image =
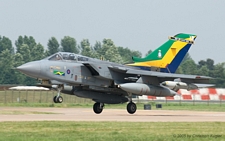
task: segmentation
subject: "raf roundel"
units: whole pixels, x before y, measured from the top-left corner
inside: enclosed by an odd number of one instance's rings
[[[70,70],[68,68],[67,73],[68,74],[70,74]]]

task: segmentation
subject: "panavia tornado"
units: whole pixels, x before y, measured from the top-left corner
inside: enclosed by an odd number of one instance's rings
[[[198,88],[198,86],[204,87],[211,86],[209,83],[210,77],[193,75],[175,74],[173,73],[177,68],[190,47],[194,42],[196,35],[180,33],[172,37],[164,44],[150,54],[145,58],[133,58],[134,63],[125,65],[101,60],[67,52],[59,52],[44,59],[27,63],[17,67],[18,70],[31,77],[41,80],[43,86],[49,86],[57,89],[58,93],[52,100],[56,103],[63,103],[63,98],[61,92],[66,94],[73,95],[84,98],[89,98],[96,102],[93,106],[93,110],[96,114],[100,114],[103,110],[105,104],[116,104],[128,102],[127,107],[127,112],[131,114],[135,113],[137,108],[135,103],[132,100],[132,94],[139,95],[145,95],[161,97],[170,96],[174,96],[180,88],[189,90]],[[160,68],[156,69],[151,70],[151,68]]]

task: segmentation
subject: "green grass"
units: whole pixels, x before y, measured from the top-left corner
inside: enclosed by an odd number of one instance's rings
[[[1,110],[0,113],[0,115],[18,115],[33,114],[57,114],[55,113],[49,112],[45,112],[31,111],[17,111],[15,110],[11,111],[7,111]]]
[[[74,103],[5,103],[7,104],[3,103],[0,103],[0,107],[49,107],[64,108],[88,108],[93,106],[94,102],[93,102],[89,104],[83,103],[84,104],[80,103],[81,104],[77,103],[78,104]]]
[[[111,122],[80,122],[44,121],[40,122],[0,122],[0,141],[22,141],[26,140],[33,141],[70,141],[106,141],[104,140],[112,141],[150,141],[177,141],[175,140],[191,141],[195,140],[204,141],[208,140],[215,141],[225,140],[225,122],[200,122],[195,123],[191,122],[186,123],[174,122]]]

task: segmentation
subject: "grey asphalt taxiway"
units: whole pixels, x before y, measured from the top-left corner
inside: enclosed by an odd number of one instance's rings
[[[39,108],[17,107],[0,107],[0,122],[9,121],[116,121],[139,122],[202,122],[207,121],[211,122],[216,121],[225,122],[225,112],[217,112],[193,111],[171,110],[139,110],[133,115],[127,113],[126,109],[104,109],[101,114],[95,114],[91,108]]]

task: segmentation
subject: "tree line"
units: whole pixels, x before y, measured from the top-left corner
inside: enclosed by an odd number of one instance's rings
[[[91,45],[88,39],[84,39],[79,43],[77,43],[76,39],[72,37],[68,36],[63,37],[60,42],[54,37],[52,37],[48,40],[47,47],[45,47],[41,44],[36,42],[36,40],[31,36],[19,36],[13,45],[11,40],[4,36],[0,36],[0,68],[1,72],[0,79],[0,84],[12,84],[31,85],[35,85],[38,81],[25,75],[14,69],[15,68],[23,64],[28,62],[42,59],[59,51],[71,52],[98,59],[103,58],[110,61],[120,63],[128,63],[132,62],[132,56],[142,57],[141,52],[132,50],[126,47],[116,46],[111,39],[103,39],[103,41],[98,41],[93,45]],[[189,74],[193,74],[210,76],[218,79],[213,80],[217,87],[225,87],[225,74],[224,63],[214,64],[214,60],[210,59],[205,60],[201,60],[197,63],[195,63],[188,53],[184,60],[183,60],[176,73]],[[152,51],[150,50],[146,55]]]

